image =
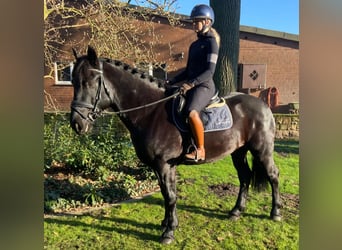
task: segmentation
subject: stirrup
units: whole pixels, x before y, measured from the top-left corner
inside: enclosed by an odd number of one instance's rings
[[[205,156],[202,158],[198,158],[198,150],[196,147],[195,150],[187,154],[185,154],[185,159],[189,161],[195,161],[193,162],[203,161],[205,160]],[[204,151],[205,153],[205,150]]]

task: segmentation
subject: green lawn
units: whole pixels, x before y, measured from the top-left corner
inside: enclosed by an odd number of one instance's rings
[[[180,165],[177,170],[178,210],[179,226],[175,233],[176,241],[168,246],[163,246],[158,243],[161,232],[160,223],[164,216],[163,200],[160,192],[140,200],[120,204],[109,208],[98,210],[79,216],[66,215],[58,216],[49,216],[44,219],[44,249],[51,249],[298,249],[299,237],[299,143],[294,141],[281,141],[276,143],[275,161],[280,170],[280,188],[283,205],[282,213],[284,219],[280,222],[275,222],[269,219],[269,215],[271,207],[271,189],[258,194],[251,189],[246,211],[237,222],[228,221],[228,212],[235,203],[238,186],[238,177],[229,157],[216,163],[193,166]],[[225,187],[219,195],[215,190],[220,187]]]

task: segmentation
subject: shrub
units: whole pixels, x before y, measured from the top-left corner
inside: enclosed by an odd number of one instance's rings
[[[137,158],[132,144],[131,144],[128,131],[123,127],[116,116],[106,115],[98,120],[95,125],[94,130],[91,134],[78,136],[71,128],[69,124],[69,113],[45,113],[44,136],[44,157],[45,169],[58,165],[63,165],[76,171],[80,171],[87,174],[105,174],[106,170],[114,170],[123,165],[126,166],[136,167],[140,161]]]
[[[88,206],[99,206],[105,203],[111,203],[130,198],[136,196],[140,196],[147,192],[155,190],[157,186],[157,181],[152,171],[145,165],[140,162],[137,158],[127,130],[121,123],[116,116],[108,114],[98,119],[91,134],[79,136],[71,129],[69,122],[69,113],[46,113],[44,127],[44,169],[46,173],[50,168],[57,167],[67,170],[68,175],[60,176],[56,178],[49,174],[46,175],[44,182],[44,212],[51,212],[65,211],[71,209],[77,209]]]

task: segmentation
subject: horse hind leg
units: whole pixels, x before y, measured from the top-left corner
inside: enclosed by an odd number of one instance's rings
[[[240,216],[241,212],[245,211],[246,206],[246,202],[248,194],[248,191],[251,179],[252,173],[249,167],[248,162],[246,157],[247,155],[247,149],[246,147],[242,147],[231,154],[234,166],[235,167],[237,171],[240,184],[239,192],[238,195],[236,203],[232,210],[229,213],[229,218],[232,220],[237,220]]]
[[[272,208],[270,214],[271,219],[275,221],[281,221],[281,215],[280,210],[281,206],[279,188],[279,171],[274,162],[273,155],[273,143],[268,145],[264,144],[263,150],[259,151],[252,151],[253,158],[252,175],[253,173],[252,182],[252,187],[258,191],[262,191],[267,187],[267,183],[270,183],[272,191]],[[263,153],[257,153],[261,151]]]

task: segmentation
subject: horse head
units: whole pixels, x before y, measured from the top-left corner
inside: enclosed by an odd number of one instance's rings
[[[74,96],[71,105],[71,116],[70,120],[71,126],[79,135],[90,131],[93,123],[103,110],[110,107],[115,113],[122,114],[120,117],[124,122],[129,123],[139,120],[142,114],[146,114],[153,111],[153,108],[145,109],[152,104],[163,102],[171,97],[165,98],[163,82],[159,81],[146,73],[136,68],[132,68],[128,64],[115,60],[103,58],[98,58],[94,49],[89,46],[86,56],[78,56],[73,48],[73,52],[76,59],[72,74],[72,82],[74,89]],[[140,109],[144,110],[141,112],[131,112]]]
[[[81,134],[85,133],[91,130],[94,121],[108,105],[109,96],[101,91],[104,89],[103,64],[98,58],[94,49],[89,46],[88,48],[87,55],[79,57],[73,48],[73,52],[76,60],[72,74],[72,83],[74,90],[73,100],[71,106],[70,124],[76,133]]]

